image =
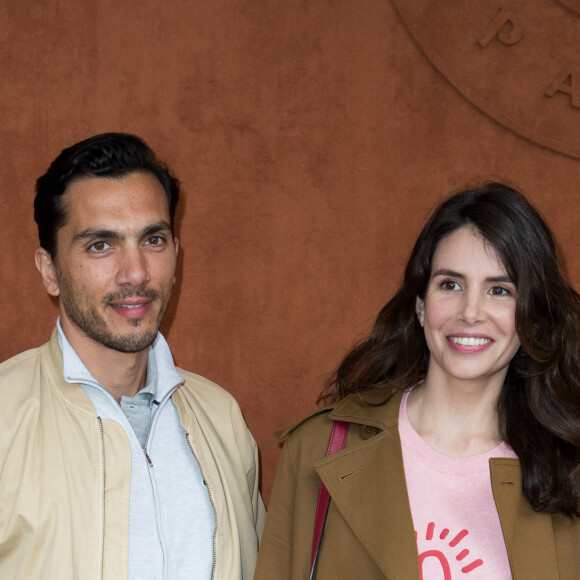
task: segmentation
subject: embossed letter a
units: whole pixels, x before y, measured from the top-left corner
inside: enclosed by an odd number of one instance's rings
[[[580,76],[577,70],[575,72],[571,65],[567,64],[558,74],[547,89],[546,88],[545,94],[550,97],[554,96],[556,92],[561,92],[569,94],[571,97],[571,103],[573,107],[580,108]]]

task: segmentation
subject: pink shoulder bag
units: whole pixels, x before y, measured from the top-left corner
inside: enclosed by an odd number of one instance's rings
[[[312,548],[310,580],[313,579],[318,554],[330,501],[330,496],[325,484],[321,481],[319,491],[315,519]],[[349,422],[335,421],[328,448],[327,455],[328,456],[344,448],[349,427]]]

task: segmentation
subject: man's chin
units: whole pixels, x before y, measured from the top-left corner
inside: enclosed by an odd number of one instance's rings
[[[106,347],[119,352],[126,353],[133,353],[140,352],[148,348],[153,342],[157,335],[157,330],[143,331],[137,333],[131,333],[123,335],[115,335],[108,333],[103,333],[87,334],[88,337]]]

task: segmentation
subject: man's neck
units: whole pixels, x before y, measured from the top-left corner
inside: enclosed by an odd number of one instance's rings
[[[146,385],[149,348],[133,353],[120,352],[105,346],[89,338],[73,326],[62,324],[63,331],[71,346],[93,377],[119,402],[122,396],[133,397]]]

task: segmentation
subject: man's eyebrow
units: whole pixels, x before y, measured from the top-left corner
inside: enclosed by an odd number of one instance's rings
[[[72,243],[81,242],[88,240],[100,239],[107,240],[124,240],[126,236],[117,231],[111,230],[104,228],[90,228],[75,235],[72,240]],[[162,219],[161,221],[148,225],[139,232],[138,237],[141,238],[150,236],[162,232],[171,232],[171,227],[169,223]]]
[[[171,233],[171,227],[169,223],[163,220],[158,222],[157,222],[146,227],[141,231],[140,237],[145,237],[153,235],[160,232],[167,232]]]
[[[97,238],[111,240],[121,240],[125,238],[118,232],[112,230],[104,229],[105,228],[100,229],[96,228],[97,229],[88,229],[78,233],[72,238],[72,243],[95,239]]]
[[[466,277],[462,274],[451,270],[445,269],[439,269],[433,273],[432,277],[441,276],[448,276],[450,277],[463,279]],[[499,276],[489,277],[484,280],[487,282],[513,283],[513,280],[509,276],[505,275],[503,276]]]

